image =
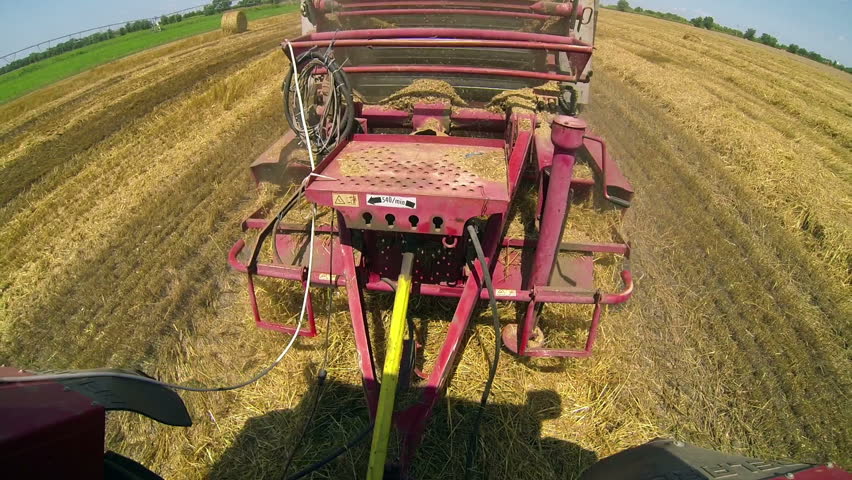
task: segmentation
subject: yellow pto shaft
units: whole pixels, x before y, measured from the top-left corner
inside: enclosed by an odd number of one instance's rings
[[[384,367],[381,379],[381,386],[373,433],[371,449],[367,476],[368,480],[379,480],[383,478],[385,462],[387,455],[390,431],[402,356],[405,331],[407,310],[411,286],[411,272],[414,256],[410,251],[403,254],[400,273],[398,278],[390,326]]]

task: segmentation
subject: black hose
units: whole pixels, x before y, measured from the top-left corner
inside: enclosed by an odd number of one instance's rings
[[[297,480],[305,477],[319,470],[345,453],[367,438],[370,433],[373,429],[373,424],[371,424],[355,437],[348,442],[344,446],[340,447],[321,460],[290,477],[286,480]]]
[[[324,368],[320,370],[317,379],[317,385],[313,403],[308,417],[304,423],[299,437],[295,445],[287,459],[281,478],[285,478],[294,458],[298,452],[308,431],[310,426],[313,421],[319,406],[319,402],[323,389],[327,375],[327,372]]]
[[[474,425],[469,437],[465,469],[465,478],[471,478],[476,451],[479,431],[484,409],[491,391],[496,374],[502,345],[499,313],[497,309],[496,297],[489,268],[482,248],[478,239],[476,229],[470,224],[467,228],[482,269],[486,287],[489,293],[489,301],[491,308],[495,339],[495,346],[494,357],[489,370],[489,375],[484,388]]]
[[[305,145],[313,145],[318,156],[329,152],[343,139],[347,138],[353,130],[355,109],[350,82],[342,69],[333,58],[330,49],[323,52],[310,50],[290,60],[299,72],[299,87],[304,83],[307,87],[307,80],[316,68],[325,68],[331,79],[332,90],[329,94],[329,101],[322,117],[314,125],[305,119],[309,132],[304,132],[297,113],[292,110],[291,105],[299,105],[293,84],[294,76],[294,67],[289,70],[282,86],[285,117],[291,129],[299,135]],[[327,119],[338,126],[329,132],[325,131]],[[308,142],[308,137],[314,131],[316,138]],[[302,101],[307,101],[305,97],[306,91],[302,89]],[[302,106],[307,110],[311,106],[306,104]]]
[[[254,274],[256,271],[258,258],[263,244],[272,232],[276,230],[280,219],[284,218],[292,209],[301,197],[304,188],[301,188],[294,193],[276,215],[275,220],[269,222],[259,234],[251,253],[247,266],[248,272]]]

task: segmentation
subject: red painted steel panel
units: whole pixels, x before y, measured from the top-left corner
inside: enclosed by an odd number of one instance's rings
[[[351,228],[448,235],[461,235],[465,222],[474,217],[502,212],[508,207],[509,197],[504,172],[503,181],[481,178],[469,169],[458,166],[454,159],[461,147],[469,151],[465,155],[475,159],[477,155],[504,155],[504,142],[497,140],[460,137],[430,137],[403,135],[357,135],[318,172],[327,178],[315,178],[306,189],[306,198],[321,205],[332,206],[341,212]],[[365,171],[358,175],[347,175],[350,163]],[[373,203],[379,197],[402,201],[401,206],[387,202]]]
[[[775,477],[770,480],[787,480],[790,478],[794,478],[796,480],[852,480],[852,474],[849,473],[835,466],[830,467],[826,466],[819,466],[807,470],[796,472],[792,477],[782,476]]]
[[[0,462],[4,478],[79,478],[94,479],[103,478],[104,426],[104,408],[92,402],[89,398],[64,388],[61,384],[50,382],[0,384]],[[0,376],[28,376],[16,369],[0,367]]]

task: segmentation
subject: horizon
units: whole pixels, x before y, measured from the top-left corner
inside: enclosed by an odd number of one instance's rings
[[[846,66],[852,66],[852,26],[852,0],[822,0],[818,2],[809,2],[806,9],[801,2],[790,0],[752,0],[745,2],[734,0],[629,0],[630,6],[677,14],[688,19],[711,16],[717,24],[743,31],[749,28],[756,29],[758,38],[764,32],[777,38],[779,42],[788,45],[792,43],[820,54],[827,59],[836,61]],[[617,0],[606,0],[615,6]]]
[[[749,3],[732,0],[632,0],[630,6],[677,14],[687,18],[712,16],[717,24],[744,31],[748,28],[755,28],[759,34],[768,33],[784,44],[794,43],[799,46],[818,53],[829,60],[834,60],[846,66],[852,66],[852,47],[849,20],[852,16],[852,0],[826,0],[815,2],[804,10],[801,3],[790,0],[753,0]],[[201,0],[149,0],[145,2],[115,2],[107,0],[85,0],[77,4],[55,0],[45,0],[39,3],[0,0],[0,15],[11,19],[20,17],[37,18],[40,23],[33,25],[26,22],[10,22],[0,34],[0,42],[4,47],[0,55],[5,55],[50,39],[105,25],[154,17],[200,5]],[[810,39],[799,33],[805,27]],[[606,0],[606,4],[616,4],[615,0]],[[44,15],[49,10],[53,15]],[[80,8],[82,4],[89,8]]]

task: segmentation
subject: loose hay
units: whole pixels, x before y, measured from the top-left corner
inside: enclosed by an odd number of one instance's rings
[[[442,149],[443,155],[441,161],[460,167],[462,175],[474,176],[493,181],[507,182],[507,171],[505,154],[503,150],[495,149],[488,149],[484,151],[480,148],[460,146]],[[370,147],[358,151],[342,153],[338,158],[341,174],[350,177],[376,176],[378,172],[372,171],[367,159],[372,158],[380,158],[388,153],[386,147]],[[440,175],[440,171],[435,174]]]
[[[497,113],[514,110],[515,113],[530,112],[535,112],[537,105],[537,97],[532,88],[525,88],[514,90],[508,90],[495,95],[489,102],[487,106],[487,110]]]
[[[507,170],[505,153],[501,150],[490,150],[483,152],[475,147],[455,147],[446,151],[445,157],[452,163],[460,167],[465,171],[475,176],[489,180],[501,182],[507,181]]]
[[[241,33],[247,31],[248,23],[245,13],[241,10],[234,10],[223,13],[221,21],[221,28],[224,33],[229,34]]]
[[[345,176],[350,177],[362,177],[370,174],[370,169],[367,163],[363,159],[374,156],[380,155],[384,153],[384,149],[377,147],[372,147],[356,152],[346,152],[340,155],[337,159],[340,166],[340,173]]]
[[[454,106],[467,106],[467,102],[461,98],[450,84],[444,81],[432,79],[418,79],[409,85],[380,101],[380,104],[394,109],[405,110],[411,110],[417,103],[442,103]]]

